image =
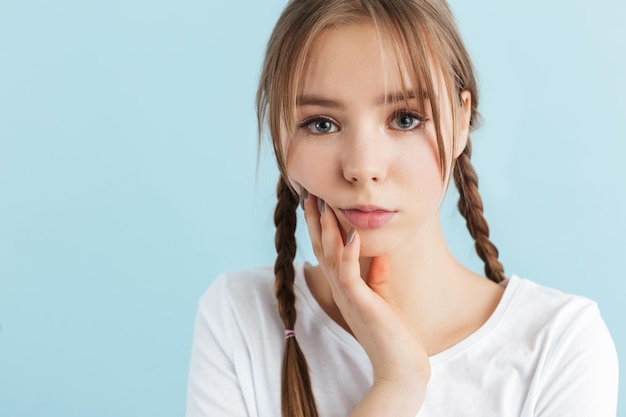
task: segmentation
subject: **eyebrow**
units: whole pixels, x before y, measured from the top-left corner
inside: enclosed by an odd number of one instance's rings
[[[344,109],[345,108],[344,104],[340,101],[316,95],[302,95],[297,97],[296,102],[296,106],[315,106],[340,109]],[[408,90],[405,95],[402,91],[392,93],[385,96],[385,95],[380,96],[376,101],[377,105],[390,104],[394,104],[402,101],[415,99],[419,97],[414,90]],[[424,102],[428,100],[426,92],[422,92],[420,96]]]
[[[413,90],[407,90],[406,94],[401,91],[396,92],[389,94],[385,97],[386,96],[381,96],[377,101],[378,105],[387,104],[393,104],[407,100],[411,100],[418,99],[418,94]],[[428,101],[428,95],[426,91],[421,91],[419,97],[424,101]]]
[[[314,95],[303,95],[297,97],[296,102],[296,106],[314,106],[334,108],[343,109],[344,105],[339,101],[334,100]]]

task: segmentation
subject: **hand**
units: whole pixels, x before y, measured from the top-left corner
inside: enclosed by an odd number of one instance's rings
[[[411,389],[413,398],[424,398],[413,390],[421,390],[423,394],[430,375],[430,363],[426,352],[416,333],[406,322],[401,312],[395,305],[389,292],[390,267],[388,254],[372,258],[370,268],[365,280],[361,277],[359,257],[361,240],[357,231],[349,244],[345,244],[336,218],[332,210],[320,200],[321,214],[318,208],[317,198],[311,195],[304,203],[306,220],[314,252],[327,279],[335,302],[354,335],[366,351],[371,361],[374,373],[374,387],[391,385]]]

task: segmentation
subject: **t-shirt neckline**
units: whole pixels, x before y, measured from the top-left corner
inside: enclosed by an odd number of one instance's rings
[[[436,366],[469,349],[492,331],[502,319],[509,307],[514,296],[522,281],[518,276],[514,275],[500,283],[505,288],[502,296],[490,317],[475,331],[465,338],[448,348],[429,357],[432,366]],[[326,314],[312,294],[306,282],[304,270],[306,266],[311,266],[307,261],[300,261],[295,266],[295,282],[298,293],[298,299],[302,300],[311,315],[331,332],[341,343],[361,357],[363,361],[370,363],[365,351],[356,339]],[[302,319],[306,318],[303,314]]]

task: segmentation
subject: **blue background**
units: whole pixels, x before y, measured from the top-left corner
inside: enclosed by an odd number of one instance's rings
[[[254,96],[265,43],[285,0],[245,1],[73,1],[1,0],[0,5],[0,415],[5,416],[171,416],[184,414],[187,369],[197,300],[218,272],[274,262],[272,214],[276,173],[268,146],[263,146],[257,175]],[[626,364],[626,339],[623,260],[626,255],[625,187],[626,49],[625,1],[453,0],[452,5],[481,80],[484,125],[474,136],[475,159],[492,233],[507,270],[547,285],[596,299]],[[457,256],[476,270],[481,269],[460,216],[455,211],[452,192],[442,212],[450,244]],[[302,229],[300,257],[313,258]]]

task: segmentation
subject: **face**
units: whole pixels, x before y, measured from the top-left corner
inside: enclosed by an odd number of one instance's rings
[[[402,99],[403,86],[408,91],[414,91],[414,86],[402,84],[396,59],[389,54],[383,57],[374,26],[363,24],[346,26],[325,31],[316,39],[307,60],[302,86],[298,94],[296,125],[288,127],[283,137],[287,174],[296,191],[301,185],[312,194],[326,201],[327,207],[334,211],[344,235],[352,226],[357,228],[362,239],[361,256],[374,256],[392,251],[399,245],[415,245],[417,239],[427,239],[433,222],[438,222],[437,213],[445,191],[445,182],[442,178],[435,128],[428,106],[420,105],[416,98]],[[441,122],[446,149],[452,149],[452,123],[457,123],[462,143],[469,127],[469,98],[467,92],[459,112],[462,120],[453,122],[446,92],[440,92]],[[434,87],[443,85],[441,80]]]

